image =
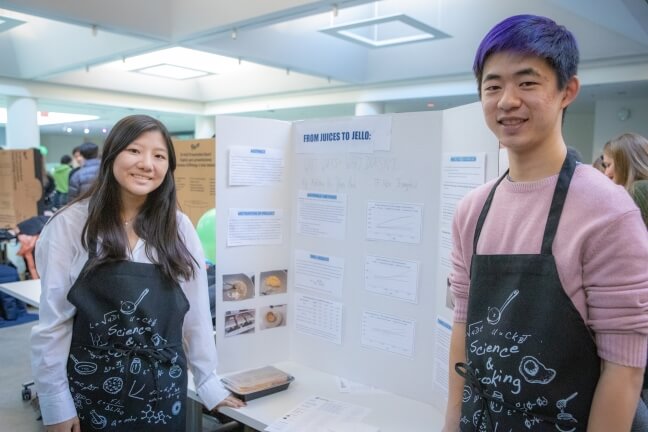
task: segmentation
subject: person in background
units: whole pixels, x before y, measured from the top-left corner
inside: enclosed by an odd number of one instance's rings
[[[51,215],[55,206],[54,203],[56,186],[55,188],[55,180],[52,174],[47,170],[46,159],[46,152],[43,151],[43,147],[37,150],[40,155],[41,165],[41,184],[42,196],[37,208],[38,215]]]
[[[636,133],[625,133],[607,142],[603,149],[603,163],[606,175],[616,183],[624,187],[640,209],[644,222],[648,228],[648,139]]]
[[[73,148],[72,153],[73,160],[72,165],[72,169],[69,174],[70,179],[72,175],[82,166],[84,161],[83,157],[80,152],[80,146],[77,146]]]
[[[84,159],[82,155],[80,150],[81,146],[77,146],[72,149],[73,162],[73,168],[79,168],[83,165]]]
[[[54,205],[56,208],[60,208],[67,204],[70,172],[72,169],[71,163],[73,159],[68,155],[63,155],[60,160],[60,164],[55,167],[52,172],[52,175],[54,179],[55,187]]]
[[[593,167],[602,173],[605,173],[605,168],[603,160],[603,156],[602,154],[594,160],[592,164]]]
[[[71,201],[79,197],[89,190],[94,182],[99,171],[100,161],[98,158],[99,153],[98,146],[91,142],[86,142],[80,146],[80,153],[83,159],[82,166],[76,171],[70,175],[68,195],[68,200]]]
[[[613,181],[626,189],[639,208],[645,224],[648,230],[648,139],[638,134],[632,133],[625,133],[607,142],[604,147],[602,158],[605,174]],[[648,428],[648,408],[644,407],[635,420],[636,426],[633,430],[640,431],[639,423]],[[648,405],[648,367],[644,375],[643,390],[643,403]]]
[[[451,283],[455,304],[450,353],[449,393],[444,431],[549,431],[628,432],[637,409],[648,344],[648,238],[638,210],[629,196],[588,165],[578,163],[567,149],[561,130],[566,107],[577,97],[580,86],[577,71],[579,52],[573,34],[547,17],[520,15],[507,18],[488,31],[478,48],[473,67],[486,123],[508,152],[509,172],[471,191],[458,205],[454,218]]]
[[[185,429],[188,366],[193,373],[197,392],[210,410],[224,406],[236,408],[245,405],[225,389],[216,374],[217,358],[209,306],[204,256],[198,236],[189,218],[179,211],[173,174],[177,164],[173,145],[166,127],[153,117],[135,114],[119,121],[107,136],[97,182],[82,196],[55,214],[44,228],[37,244],[36,255],[42,289],[39,324],[32,329],[32,369],[46,432],[90,430],[177,432]]]

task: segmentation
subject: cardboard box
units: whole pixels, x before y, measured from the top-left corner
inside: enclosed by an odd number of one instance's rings
[[[43,159],[39,151],[35,149],[26,149],[22,150],[0,150],[0,228],[14,228],[18,223],[42,213],[44,209],[42,177],[44,173]]]
[[[188,140],[173,140],[177,162],[175,178],[178,200],[182,211],[189,217],[195,227],[201,216],[210,209],[215,208],[215,172],[216,144],[215,139]]]

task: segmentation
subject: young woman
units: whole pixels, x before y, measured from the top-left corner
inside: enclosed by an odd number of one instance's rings
[[[648,228],[648,139],[636,133],[625,133],[607,142],[604,147],[603,152],[603,162],[605,169],[605,174],[616,183],[625,187],[630,194],[641,211],[643,219]]]
[[[188,365],[192,370],[197,390],[207,407],[239,407],[244,404],[225,390],[215,373],[217,358],[212,332],[204,258],[198,237],[189,219],[178,211],[173,173],[176,161],[171,139],[163,124],[149,116],[136,115],[123,118],[115,125],[105,141],[98,178],[89,192],[57,213],[44,229],[37,245],[37,267],[41,275],[42,292],[39,324],[34,328],[32,336],[32,366],[44,422],[48,432],[71,431],[184,431]]]

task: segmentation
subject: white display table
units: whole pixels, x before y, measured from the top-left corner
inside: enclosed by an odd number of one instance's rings
[[[222,413],[248,426],[261,431],[275,420],[293,409],[306,399],[315,396],[319,396],[372,409],[364,422],[379,428],[381,432],[421,432],[438,431],[442,429],[444,416],[442,412],[430,405],[389,393],[341,393],[338,389],[336,377],[294,362],[286,361],[272,365],[295,377],[287,390],[247,402],[247,406],[240,409],[222,408]],[[189,391],[190,397],[197,397],[191,385]]]
[[[4,292],[26,303],[31,306],[38,308],[40,303],[40,292],[41,294],[40,280],[27,280],[18,282],[4,283],[0,284],[0,291]]]

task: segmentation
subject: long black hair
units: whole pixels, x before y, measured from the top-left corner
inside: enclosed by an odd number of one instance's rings
[[[99,173],[92,187],[81,199],[89,198],[88,217],[81,234],[81,239],[84,249],[89,250],[93,247],[97,239],[101,238],[101,248],[96,257],[91,258],[85,270],[89,270],[103,264],[127,259],[128,238],[121,219],[121,187],[113,173],[113,167],[116,157],[130,144],[145,132],[158,131],[162,134],[168,153],[168,170],[162,182],[158,188],[149,193],[133,225],[134,232],[145,241],[145,252],[150,261],[158,265],[166,276],[175,281],[186,280],[194,277],[197,263],[180,237],[178,229],[176,188],[173,174],[176,167],[176,157],[171,138],[166,127],[159,121],[147,115],[132,115],[122,119],[116,123],[106,138],[103,149]]]

